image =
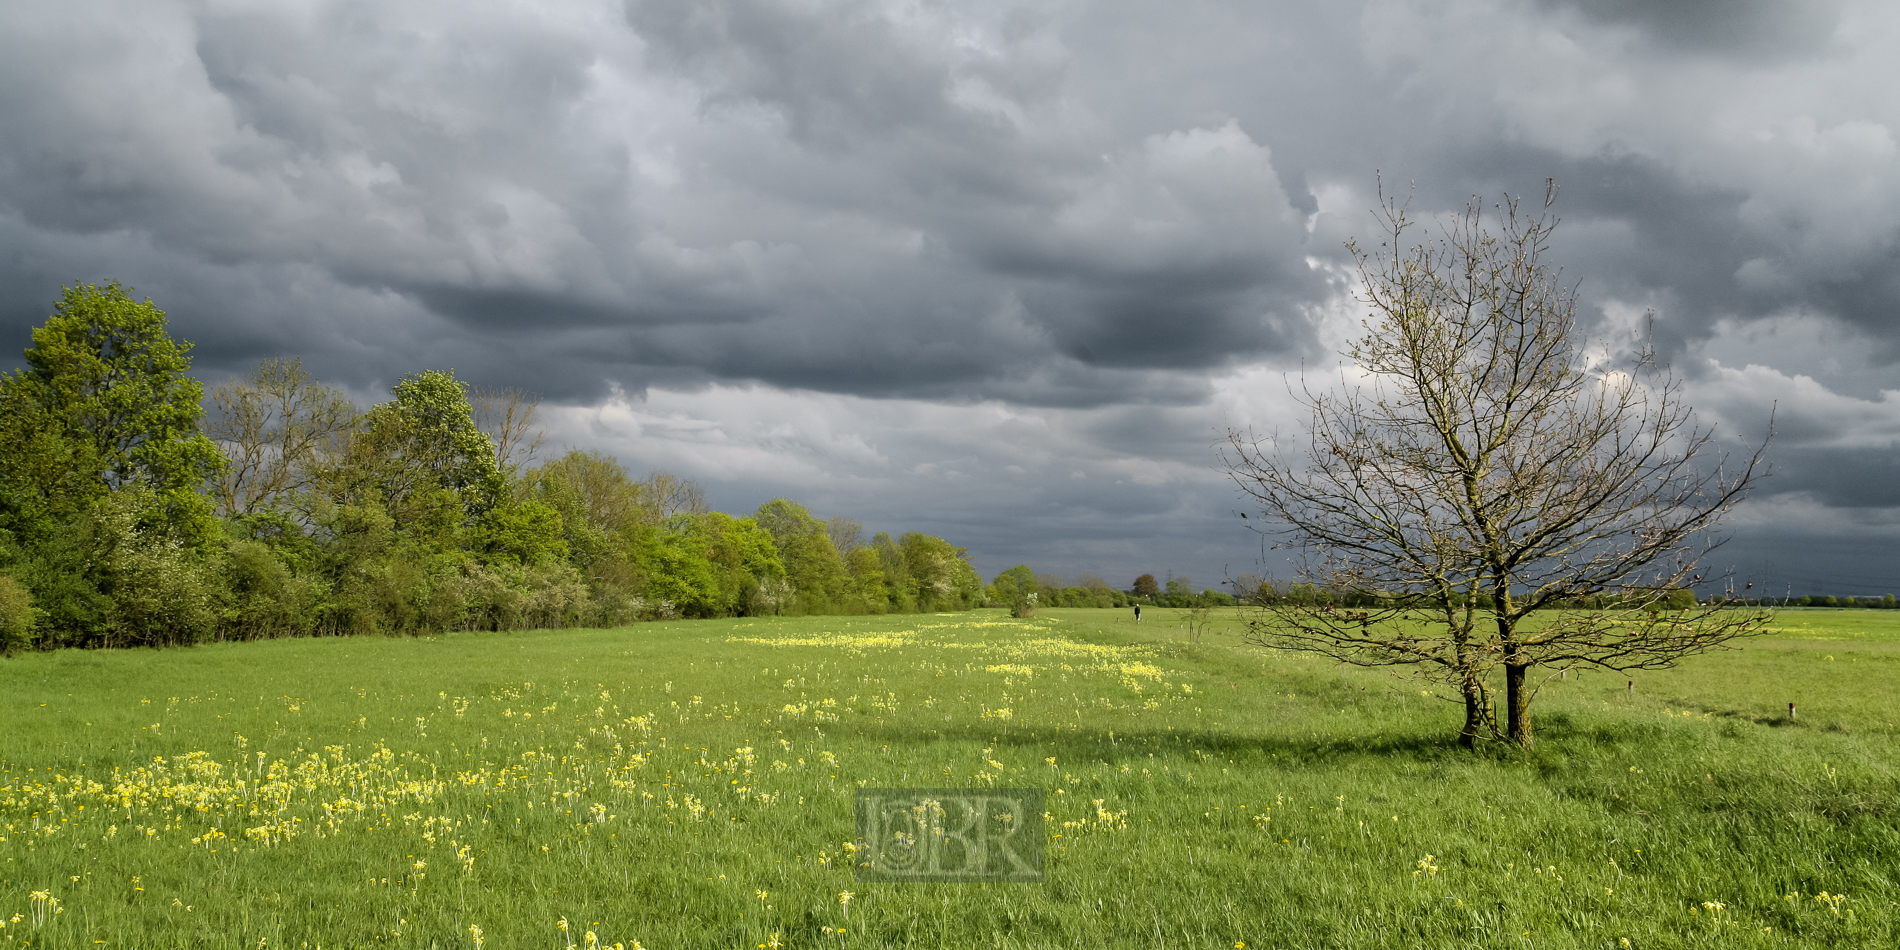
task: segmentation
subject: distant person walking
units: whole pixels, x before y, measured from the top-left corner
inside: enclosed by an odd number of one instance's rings
[[[1141,622],[1142,612],[1141,604],[1136,604],[1134,607],[1134,618],[1137,623]]]

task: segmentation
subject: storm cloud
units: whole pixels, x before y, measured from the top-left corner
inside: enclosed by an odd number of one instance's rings
[[[26,2],[0,9],[0,347],[16,355],[66,283],[118,278],[165,307],[209,380],[286,353],[367,401],[408,370],[451,367],[467,380],[541,392],[555,440],[704,480],[715,503],[740,510],[782,493],[880,529],[926,529],[968,546],[986,575],[1023,560],[1056,573],[1185,573],[1208,586],[1230,573],[1279,569],[1240,523],[1214,449],[1228,427],[1298,430],[1287,374],[1328,371],[1358,323],[1344,241],[1372,234],[1378,182],[1426,217],[1559,182],[1557,257],[1581,286],[1588,329],[1612,342],[1648,328],[1726,446],[1746,447],[1777,413],[1776,473],[1737,518],[1724,557],[1746,574],[1861,594],[1897,589],[1895,467],[1900,417],[1900,202],[1892,56],[1900,14],[1885,3],[1669,2],[1080,3],[662,0],[558,4],[390,2]]]

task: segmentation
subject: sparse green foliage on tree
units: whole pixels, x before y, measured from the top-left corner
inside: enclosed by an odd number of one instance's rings
[[[1588,350],[1575,327],[1576,292],[1547,260],[1554,185],[1540,214],[1507,199],[1494,226],[1476,201],[1436,240],[1411,241],[1412,218],[1394,201],[1381,207],[1385,233],[1376,252],[1349,245],[1359,262],[1367,331],[1346,352],[1366,378],[1358,387],[1304,394],[1311,416],[1298,457],[1283,443],[1230,432],[1227,472],[1301,555],[1309,590],[1297,588],[1252,624],[1252,637],[1274,647],[1312,651],[1360,665],[1411,665],[1456,687],[1465,704],[1462,744],[1495,734],[1523,747],[1532,743],[1533,670],[1592,666],[1612,670],[1660,668],[1758,629],[1761,615],[1670,600],[1696,581],[1705,538],[1760,474],[1761,449],[1733,468],[1706,459],[1710,439],[1645,346],[1625,365],[1611,365]],[[1499,726],[1492,701],[1495,674],[1503,679],[1506,722]],[[1607,591],[1618,595],[1605,605],[1585,601]]]
[[[226,517],[249,515],[269,506],[285,504],[295,495],[312,489],[326,466],[336,464],[360,413],[341,391],[320,384],[303,368],[300,360],[275,357],[263,361],[250,377],[231,379],[213,389],[211,396],[214,410],[206,426],[208,436],[223,450],[228,461],[213,490],[217,513]]]
[[[475,387],[468,390],[472,416],[477,428],[489,437],[494,446],[497,466],[511,478],[535,458],[545,438],[535,422],[540,403],[539,396],[514,387]]]

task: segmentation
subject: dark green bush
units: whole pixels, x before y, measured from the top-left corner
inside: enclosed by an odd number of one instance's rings
[[[11,656],[33,646],[33,630],[36,613],[30,592],[11,577],[0,574],[0,655]]]

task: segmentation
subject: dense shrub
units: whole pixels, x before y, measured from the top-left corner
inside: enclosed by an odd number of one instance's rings
[[[7,575],[0,575],[0,655],[11,656],[33,646],[33,629],[36,613],[30,593],[25,587]]]

